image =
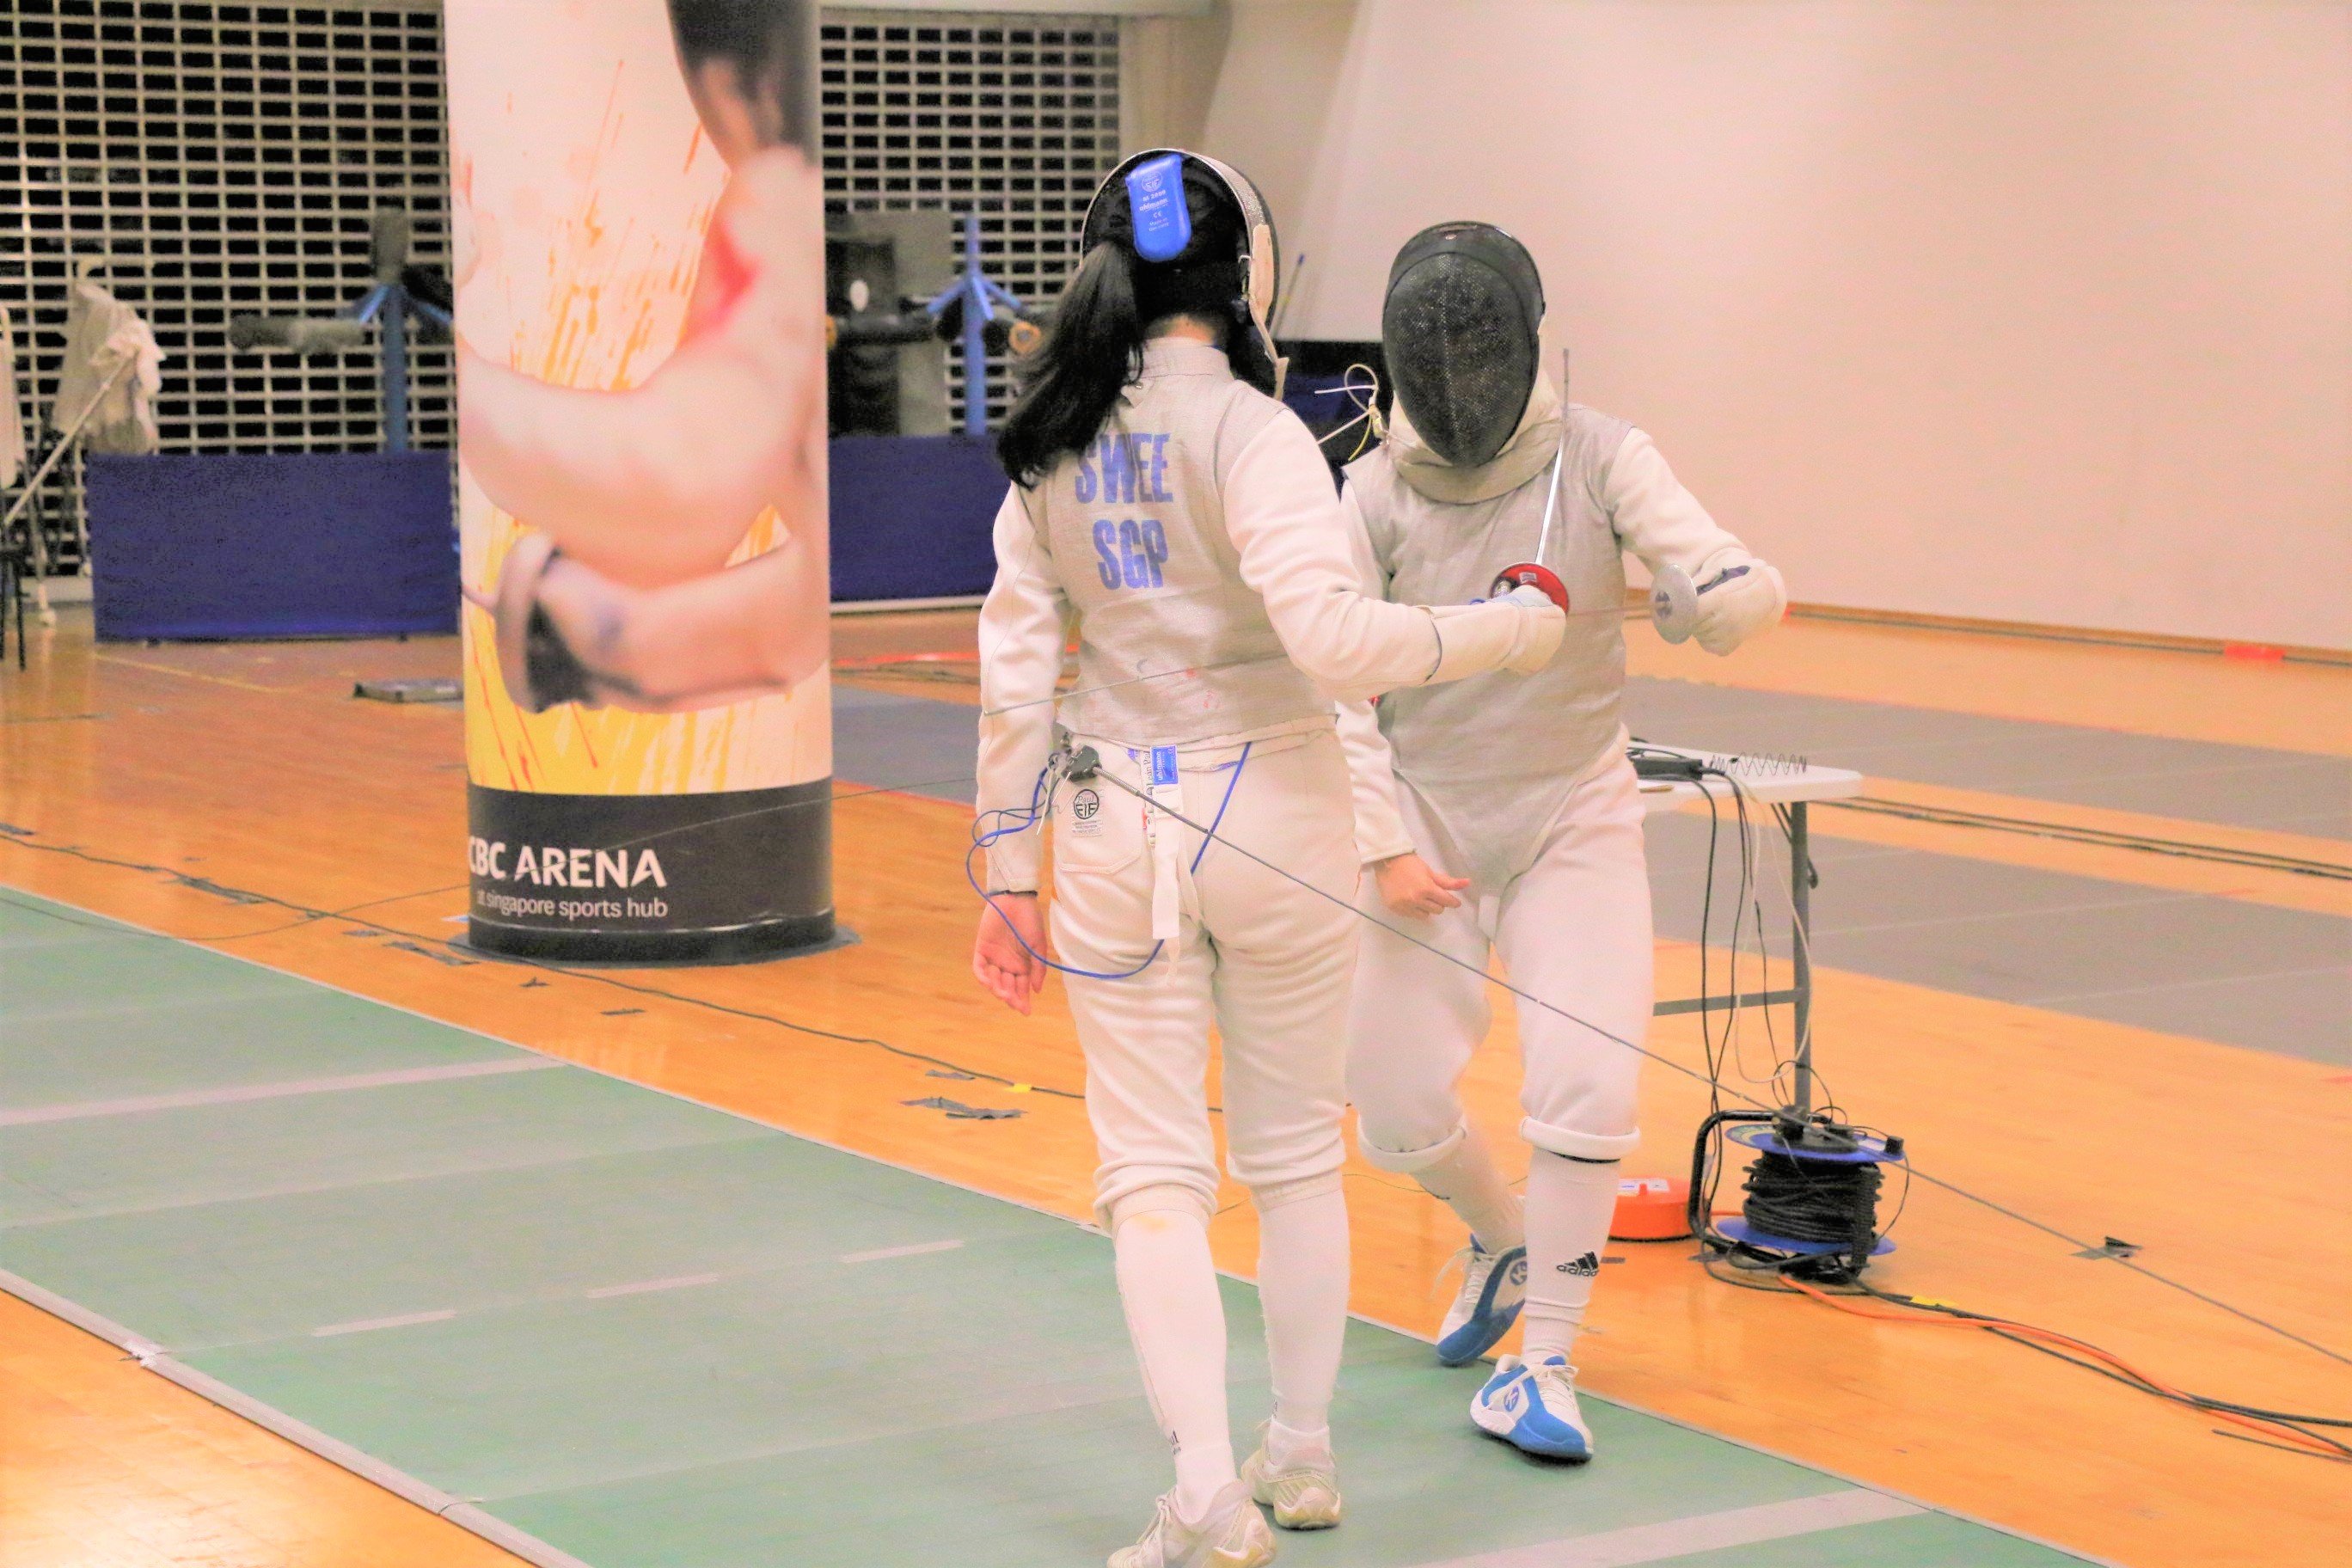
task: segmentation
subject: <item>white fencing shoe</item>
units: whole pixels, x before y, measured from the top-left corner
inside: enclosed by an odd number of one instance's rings
[[[1471,1403],[1471,1416],[1479,1428],[1536,1456],[1580,1464],[1591,1459],[1594,1447],[1591,1432],[1580,1417],[1574,1389],[1575,1368],[1556,1353],[1531,1366],[1514,1356],[1501,1357],[1493,1374]]]
[[[1262,1568],[1276,1559],[1275,1537],[1253,1503],[1248,1484],[1236,1480],[1219,1490],[1202,1521],[1189,1524],[1177,1515],[1173,1490],[1159,1498],[1154,1521],[1136,1544],[1111,1553],[1107,1568]]]
[[[1528,1270],[1525,1247],[1515,1247],[1500,1253],[1487,1252],[1474,1237],[1464,1254],[1464,1279],[1455,1300],[1444,1318],[1436,1346],[1439,1362],[1447,1366],[1465,1365],[1485,1354],[1507,1333],[1518,1317],[1524,1300]]]
[[[1327,1445],[1289,1455],[1278,1466],[1269,1458],[1267,1424],[1261,1426],[1261,1445],[1241,1467],[1241,1479],[1250,1489],[1255,1502],[1271,1509],[1276,1523],[1285,1529],[1297,1531],[1329,1529],[1341,1523],[1342,1503],[1337,1480],[1336,1464]]]

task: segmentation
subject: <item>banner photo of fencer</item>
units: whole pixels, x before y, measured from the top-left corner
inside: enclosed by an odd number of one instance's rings
[[[823,195],[815,146],[814,6],[798,0],[448,0],[446,11],[457,336],[464,677],[474,944],[497,952],[578,959],[741,959],[821,942],[833,937]]]

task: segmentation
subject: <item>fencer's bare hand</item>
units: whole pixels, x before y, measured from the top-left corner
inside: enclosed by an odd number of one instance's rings
[[[1460,906],[1459,892],[1469,886],[1469,879],[1450,876],[1433,868],[1419,854],[1408,852],[1378,863],[1375,868],[1377,887],[1385,905],[1397,915],[1425,919]]]
[[[1042,990],[1048,972],[1041,955],[1048,950],[1045,923],[1035,893],[996,893],[982,912],[973,951],[972,970],[980,983],[1007,1005],[1024,1016],[1031,1014],[1034,995]]]

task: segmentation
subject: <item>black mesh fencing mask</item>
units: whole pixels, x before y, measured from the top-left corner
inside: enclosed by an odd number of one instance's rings
[[[1545,308],[1539,275],[1527,248],[1502,229],[1482,223],[1451,222],[1426,228],[1405,244],[1392,263],[1382,316],[1382,343],[1391,382],[1415,432],[1428,447],[1454,467],[1476,468],[1492,460],[1510,440],[1527,406],[1538,373],[1540,325]]]

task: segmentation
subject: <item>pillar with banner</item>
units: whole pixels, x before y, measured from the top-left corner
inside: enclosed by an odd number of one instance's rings
[[[471,942],[490,952],[589,962],[740,961],[832,941],[823,205],[814,135],[814,5],[802,0],[446,0],[457,341]]]

